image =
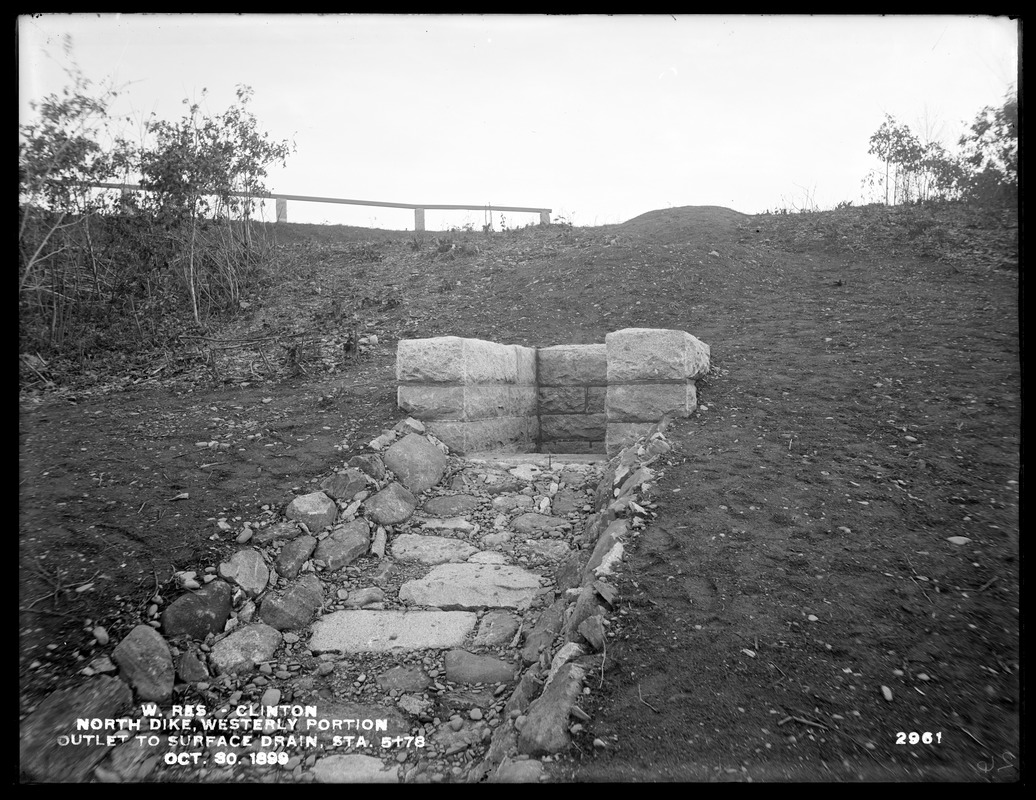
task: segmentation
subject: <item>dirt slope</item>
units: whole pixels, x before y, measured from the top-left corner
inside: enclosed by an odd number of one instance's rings
[[[586,701],[593,719],[553,768],[553,780],[1010,780],[1018,777],[1018,510],[1020,390],[1016,222],[955,209],[936,212],[871,208],[813,215],[748,217],[724,208],[657,210],[621,225],[590,229],[555,227],[492,234],[359,232],[299,225],[279,230],[279,261],[238,319],[170,351],[99,360],[74,375],[52,364],[56,390],[43,391],[33,375],[23,376],[19,438],[20,710],[26,714],[48,691],[74,683],[85,660],[111,649],[96,644],[87,629],[104,623],[115,642],[141,620],[156,589],[172,600],[171,571],[213,563],[233,545],[219,537],[218,520],[275,515],[397,418],[393,350],[398,338],[457,334],[528,345],[601,342],[608,331],[631,326],[686,329],[711,345],[715,370],[700,388],[701,413],[673,427],[678,446],[657,489],[657,520],[630,549],[621,614],[602,680]],[[379,341],[348,361],[342,351],[352,325]],[[938,735],[932,744],[896,743],[899,732]]]
[[[777,256],[765,275],[724,288],[722,302],[704,307],[695,330],[712,344],[717,369],[699,393],[707,410],[673,428],[680,446],[658,487],[658,520],[641,536],[625,574],[626,609],[589,725],[574,759],[565,759],[557,773],[573,780],[1012,780],[1018,777],[1018,364],[1013,285],[1001,275],[959,272],[913,258],[842,266],[820,256]],[[938,742],[910,744],[910,733],[933,733]]]

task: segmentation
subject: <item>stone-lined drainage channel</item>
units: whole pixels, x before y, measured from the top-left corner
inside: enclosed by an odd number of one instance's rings
[[[147,617],[117,644],[98,628],[96,654],[84,669],[81,686],[51,694],[22,724],[21,763],[27,778],[44,781],[447,782],[545,780],[545,763],[571,746],[571,734],[589,719],[579,706],[585,675],[599,673],[618,592],[608,579],[628,537],[651,515],[648,494],[656,477],[650,465],[669,448],[659,427],[613,457],[521,454],[456,457],[409,418],[375,440],[367,452],[321,484],[321,491],[296,497],[279,523],[224,531],[240,548],[226,562],[179,576],[185,592],[176,598],[156,597]]]

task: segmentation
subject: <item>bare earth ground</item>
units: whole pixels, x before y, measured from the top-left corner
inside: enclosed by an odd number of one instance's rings
[[[656,489],[657,518],[626,552],[619,620],[586,708],[594,718],[551,768],[554,781],[1015,781],[1020,774],[1018,491],[1020,414],[1017,222],[949,208],[940,214],[870,207],[820,214],[750,217],[713,206],[659,210],[618,226],[578,230],[561,226],[493,234],[413,234],[299,225],[278,228],[278,261],[246,311],[218,330],[184,336],[179,350],[86,364],[75,375],[55,364],[23,368],[20,397],[19,500],[20,711],[23,717],[50,691],[78,683],[85,660],[111,649],[143,616],[155,590],[173,600],[172,572],[215,563],[235,546],[217,527],[219,518],[253,520],[279,514],[297,491],[306,491],[402,415],[395,407],[394,347],[399,338],[460,335],[535,346],[597,342],[621,327],[681,328],[711,344],[714,370],[699,387],[700,412],[669,431],[675,445]],[[341,350],[352,313],[378,342],[347,363]],[[98,646],[88,631],[96,623],[107,627],[113,644]]]

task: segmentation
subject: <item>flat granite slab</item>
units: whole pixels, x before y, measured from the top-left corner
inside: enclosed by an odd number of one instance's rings
[[[600,464],[609,461],[610,457],[604,454],[584,453],[569,454],[563,453],[548,454],[544,453],[532,453],[492,451],[471,453],[466,456],[467,461],[478,463],[483,462],[490,463],[501,462],[513,465],[524,464],[531,464],[545,468],[549,465],[560,464]]]
[[[494,564],[465,563],[461,564],[445,564],[435,567],[423,578],[406,582],[400,587],[399,598],[402,602],[447,609],[514,608],[525,610],[529,606],[541,588],[539,577],[535,574],[518,567]]]
[[[336,652],[347,653],[382,652],[398,649],[410,650],[454,648],[461,645],[477,623],[477,614],[466,611],[343,610],[326,615],[313,624],[309,647],[313,652]]]

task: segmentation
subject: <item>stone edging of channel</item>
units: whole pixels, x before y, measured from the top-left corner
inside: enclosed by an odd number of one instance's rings
[[[648,432],[611,459],[596,491],[593,515],[588,519],[581,538],[587,548],[575,551],[556,576],[558,595],[553,604],[543,610],[533,628],[525,634],[521,657],[525,666],[516,687],[505,704],[502,723],[496,730],[482,762],[471,773],[471,781],[504,782],[534,782],[546,777],[541,757],[562,753],[572,745],[571,733],[591,718],[578,706],[586,676],[602,671],[607,654],[609,616],[619,609],[619,588],[609,580],[623,556],[624,547],[653,515],[647,495],[659,476],[650,465],[672,448],[664,435],[670,421],[665,417]]]

